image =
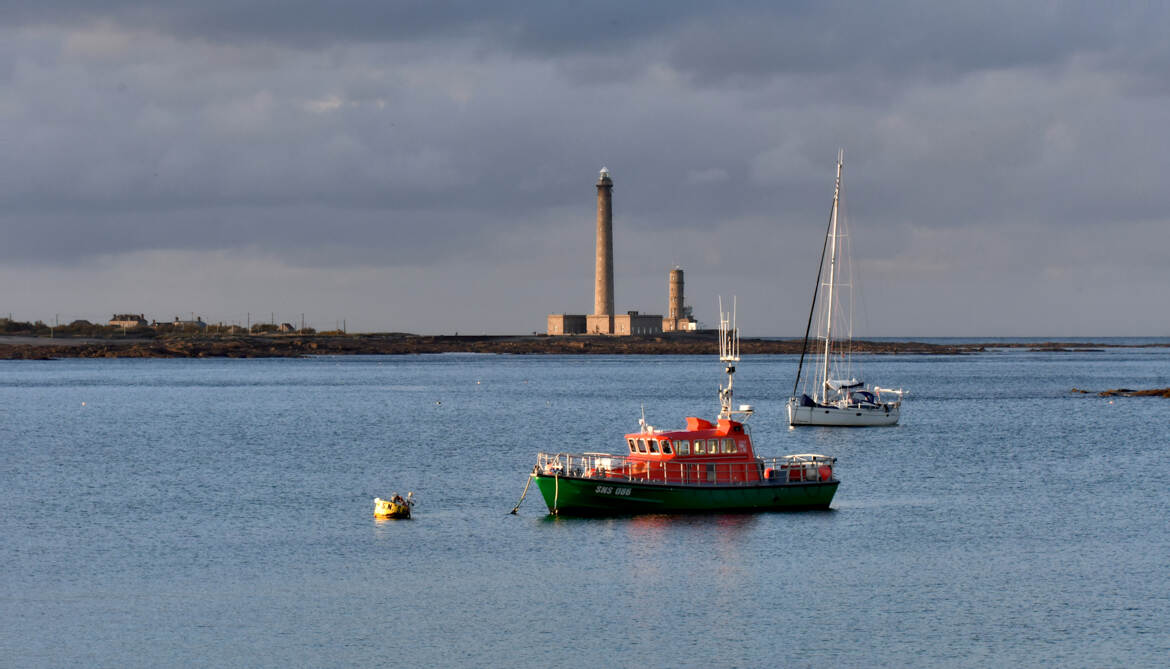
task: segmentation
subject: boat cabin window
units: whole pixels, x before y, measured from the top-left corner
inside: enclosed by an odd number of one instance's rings
[[[661,441],[661,448],[663,453],[668,454],[672,453],[671,444],[669,440],[665,439]]]
[[[705,453],[704,440],[696,439],[694,442],[694,454],[701,455]]]
[[[675,440],[675,447],[679,455],[690,455],[690,440]]]
[[[658,447],[658,443],[656,439],[648,439],[647,441],[649,448],[649,452],[654,453],[658,453],[659,451]]]
[[[734,453],[736,450],[736,446],[734,440],[729,438],[723,439],[723,453]]]
[[[638,451],[642,453],[646,453],[647,451],[646,447],[645,440],[640,437],[637,441]]]
[[[630,452],[636,452],[636,448],[635,443],[633,439],[627,439],[628,443]]]

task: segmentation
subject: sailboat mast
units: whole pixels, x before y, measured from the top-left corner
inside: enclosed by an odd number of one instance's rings
[[[835,267],[837,247],[837,227],[840,187],[843,162],[843,150],[839,150],[838,160],[830,227],[830,235],[831,243],[827,303],[826,329],[822,372],[821,401],[827,400],[827,393],[829,377],[829,367],[831,351],[831,327],[834,308],[834,295]]]
[[[826,233],[822,247],[822,253],[818,261],[816,280],[814,284],[814,290],[813,297],[810,303],[810,309],[803,340],[801,354],[798,365],[798,371],[794,383],[792,397],[795,398],[802,376],[803,366],[806,356],[810,353],[809,344],[812,320],[816,310],[824,266],[824,262],[827,250],[833,217],[834,209],[831,208],[829,224],[826,229]],[[814,388],[813,393],[817,394]]]

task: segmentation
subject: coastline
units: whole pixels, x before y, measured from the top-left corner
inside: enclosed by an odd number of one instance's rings
[[[562,355],[710,355],[717,345],[714,335],[663,335],[618,337],[599,335],[581,335],[554,337],[539,335],[419,335],[400,333],[372,333],[348,335],[221,335],[171,336],[152,338],[107,338],[95,337],[63,338],[0,336],[0,360],[48,360],[68,358],[195,358],[210,357],[243,358],[296,357],[316,355],[395,355],[449,353],[477,353],[531,355],[547,354]],[[1098,350],[1117,347],[1111,344],[1058,342],[937,344],[914,341],[878,341],[854,340],[854,353],[871,354],[962,355],[1007,348],[1054,352]],[[741,350],[743,354],[800,354],[802,339],[753,339],[742,339]],[[1150,344],[1164,347],[1168,344]]]

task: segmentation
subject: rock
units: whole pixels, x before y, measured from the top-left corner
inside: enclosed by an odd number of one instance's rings
[[[1104,397],[1122,396],[1125,397],[1159,397],[1170,398],[1170,388],[1138,390],[1123,388],[1113,389],[1100,392],[1097,396]]]

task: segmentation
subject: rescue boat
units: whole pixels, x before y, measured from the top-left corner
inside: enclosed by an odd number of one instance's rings
[[[727,386],[719,386],[720,411],[714,422],[690,416],[682,429],[659,429],[647,424],[643,413],[638,431],[624,435],[623,453],[539,453],[532,475],[551,513],[561,515],[586,515],[828,509],[839,484],[835,471],[836,458],[818,454],[799,454],[768,458],[758,456],[746,420],[755,412],[749,404],[733,409],[733,378],[739,357],[739,341],[733,314],[724,314],[720,308],[719,346],[721,362],[726,364]]]

